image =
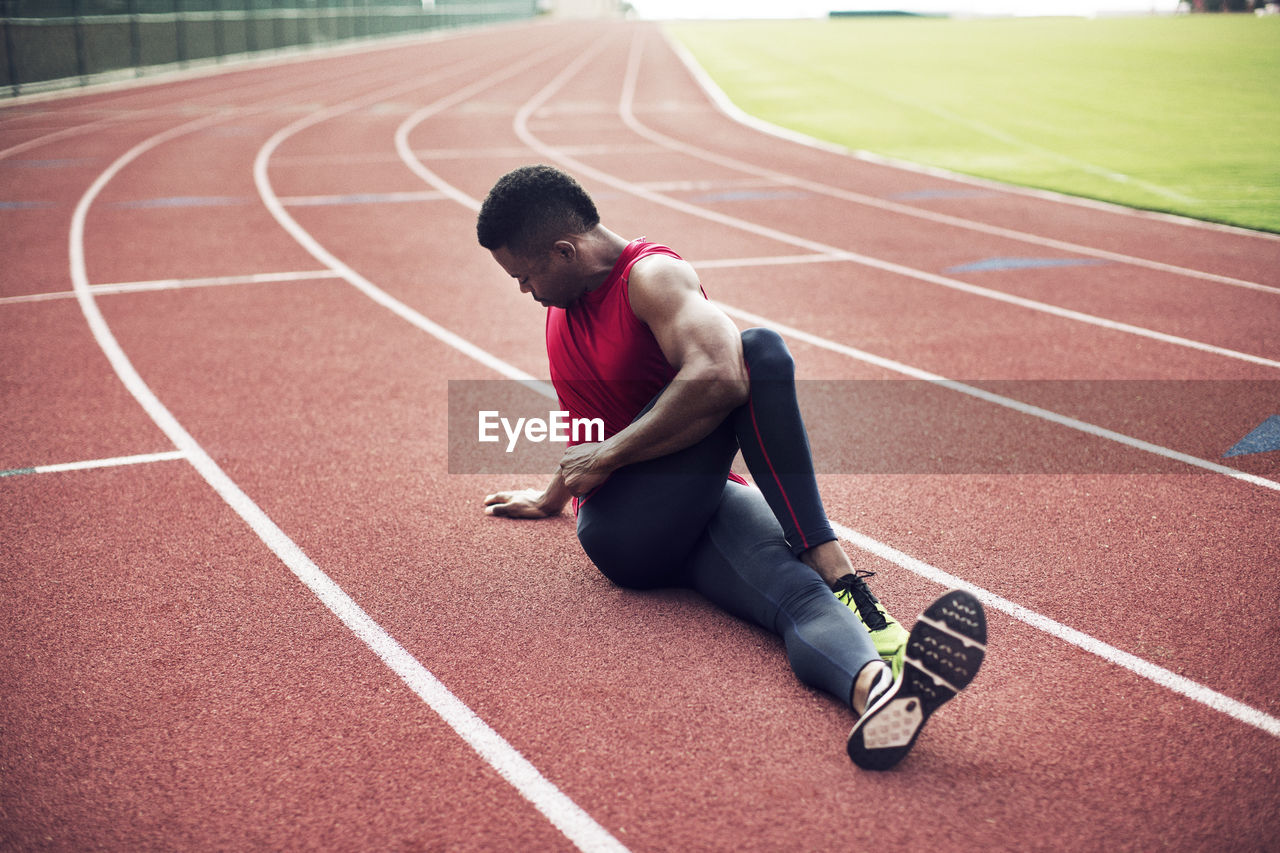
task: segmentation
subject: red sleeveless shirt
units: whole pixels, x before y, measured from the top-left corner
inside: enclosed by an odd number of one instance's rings
[[[679,259],[679,255],[668,247],[641,239],[628,243],[602,286],[587,293],[567,309],[549,308],[546,317],[546,342],[551,378],[562,408],[572,418],[603,419],[605,439],[627,427],[641,411],[674,377],[676,371],[667,361],[651,331],[632,311],[628,291],[630,271],[636,262],[652,255],[664,255]]]

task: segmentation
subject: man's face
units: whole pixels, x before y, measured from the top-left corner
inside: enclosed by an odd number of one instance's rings
[[[566,252],[558,242],[555,247],[546,252],[527,256],[513,253],[505,247],[490,251],[494,258],[503,269],[518,282],[521,292],[528,293],[542,306],[566,308],[578,299],[586,289],[578,273],[573,251]]]

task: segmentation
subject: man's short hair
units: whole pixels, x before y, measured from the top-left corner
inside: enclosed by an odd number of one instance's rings
[[[587,193],[574,178],[556,168],[544,165],[519,167],[500,178],[490,191],[482,205],[477,222],[477,236],[482,247],[491,250],[502,248],[519,255],[531,255],[550,247],[555,240],[566,234],[583,234],[596,227],[600,220],[595,204]]]

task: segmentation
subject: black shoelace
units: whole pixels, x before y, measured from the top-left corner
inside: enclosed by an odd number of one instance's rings
[[[879,601],[866,584],[866,579],[874,576],[876,572],[865,570],[857,570],[855,574],[846,575],[838,580],[833,588],[835,595],[845,601],[852,600],[867,628],[872,631],[878,631],[887,628],[888,624],[884,616],[875,605]]]

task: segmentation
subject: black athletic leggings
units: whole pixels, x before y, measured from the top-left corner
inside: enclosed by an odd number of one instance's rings
[[[782,636],[791,666],[803,683],[825,690],[847,704],[857,671],[879,656],[864,626],[847,606],[838,600],[817,573],[794,556],[834,537],[818,493],[809,446],[796,400],[793,360],[782,339],[769,329],[750,329],[742,333],[744,356],[750,379],[750,399],[703,440],[674,454],[619,469],[579,506],[577,536],[590,559],[614,584],[635,589],[689,585],[725,610]],[[759,489],[726,479],[739,448]]]

